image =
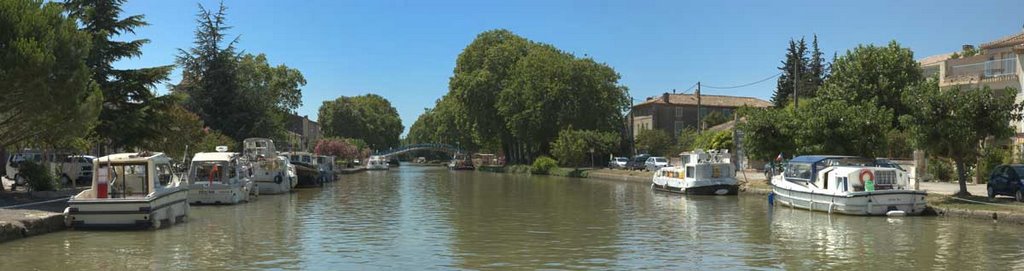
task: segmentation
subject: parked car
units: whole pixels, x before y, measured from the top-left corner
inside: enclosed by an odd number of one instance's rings
[[[59,166],[60,168],[58,179],[61,184],[71,184],[71,182],[80,183],[91,183],[93,171],[93,164],[94,156],[82,155],[71,155],[66,157]]]
[[[1024,202],[1024,180],[1021,179],[1024,174],[1024,165],[1020,164],[1013,164],[1011,165],[1000,165],[995,168],[990,175],[987,186],[987,193],[989,198],[991,199],[999,195],[1013,196],[1018,201]]]
[[[646,154],[642,154],[634,156],[632,160],[628,162],[627,167],[627,169],[632,170],[644,170],[645,168],[645,163],[649,157],[652,157],[650,155]]]
[[[612,169],[613,169],[620,168],[618,169],[626,168],[629,161],[630,160],[626,157],[615,157],[610,161],[609,162],[608,167]]]
[[[92,174],[93,156],[79,155],[64,155],[50,154],[44,157],[42,153],[30,150],[13,154],[8,157],[5,169],[5,177],[15,181],[12,185],[12,189],[17,186],[22,186],[27,184],[27,180],[19,172],[20,164],[27,161],[38,163],[48,163],[50,171],[56,173],[55,177],[60,184],[64,185],[68,185],[74,182],[91,182]]]
[[[645,169],[648,171],[656,171],[661,168],[670,166],[670,164],[667,158],[663,157],[649,157],[645,162]]]

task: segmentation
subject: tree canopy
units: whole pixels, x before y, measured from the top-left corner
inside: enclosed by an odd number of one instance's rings
[[[636,143],[635,144],[638,152],[643,153],[660,156],[669,156],[673,155],[670,148],[672,146],[673,142],[671,135],[664,131],[659,129],[650,129],[648,130],[644,130],[639,132],[635,139]]]
[[[771,100],[775,107],[780,108],[784,107],[789,103],[793,102],[793,94],[794,90],[798,91],[799,99],[812,98],[816,96],[819,89],[829,75],[826,66],[823,55],[818,46],[818,40],[816,35],[814,35],[810,56],[808,56],[808,50],[806,41],[802,38],[798,40],[791,39],[781,67],[778,68],[781,73],[777,81],[777,86]]]
[[[914,91],[913,87],[924,80],[918,62],[914,60],[913,52],[908,48],[902,47],[893,40],[887,46],[861,45],[841,56],[832,63],[831,74],[819,93],[829,100],[834,100],[852,103],[871,103],[879,107],[891,109],[891,127],[898,127],[898,118],[909,113],[912,107],[903,101],[903,93],[909,93]]]
[[[319,109],[318,119],[324,136],[362,139],[373,149],[380,150],[398,146],[400,136],[404,128],[397,111],[387,99],[375,94],[369,94],[360,96],[348,97],[343,96],[331,101],[325,101]]]
[[[563,164],[577,167],[586,163],[589,154],[591,159],[595,154],[598,157],[604,157],[607,153],[612,153],[618,145],[620,139],[618,133],[612,132],[601,132],[589,130],[578,130],[569,128],[560,131],[557,138],[552,144],[552,154]]]
[[[71,140],[84,137],[94,126],[98,117],[103,94],[92,79],[92,73],[85,61],[90,55],[91,42],[89,34],[78,30],[75,20],[65,17],[60,4],[29,0],[0,1],[0,44],[0,94],[0,139],[0,147],[5,148],[15,144],[32,141],[39,144],[62,145]]]

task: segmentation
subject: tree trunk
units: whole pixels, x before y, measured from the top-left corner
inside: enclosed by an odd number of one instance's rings
[[[967,178],[966,173],[965,164],[962,158],[955,158],[954,160],[956,167],[958,177],[959,187],[960,190],[954,195],[959,196],[970,196],[971,194],[967,191],[966,180]]]

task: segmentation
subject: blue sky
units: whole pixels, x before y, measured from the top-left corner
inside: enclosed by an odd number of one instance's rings
[[[711,86],[730,86],[752,82],[776,74],[789,39],[818,34],[820,45],[829,57],[860,44],[884,44],[893,39],[914,50],[916,58],[958,50],[963,43],[978,44],[1022,31],[1024,24],[1024,0],[988,0],[984,4],[949,1],[554,1],[227,1],[229,34],[240,36],[239,48],[249,53],[266,53],[272,64],[284,64],[300,70],[309,82],[303,89],[303,105],[297,112],[315,119],[322,101],[374,92],[390,100],[399,112],[406,130],[426,107],[445,94],[457,55],[481,32],[502,27],[532,40],[547,43],[580,56],[585,54],[616,69],[637,101],[675,89],[682,91],[698,81]],[[142,67],[172,64],[179,48],[191,48],[198,3],[214,9],[219,1],[134,1],[127,2],[124,15],[143,14],[151,25],[137,30],[136,35],[125,38],[146,38],[152,41],[143,48],[143,57],[118,62],[118,67]],[[703,93],[769,98],[775,87],[775,79],[748,87],[724,90],[704,89]],[[171,81],[180,81],[180,71],[175,71]]]

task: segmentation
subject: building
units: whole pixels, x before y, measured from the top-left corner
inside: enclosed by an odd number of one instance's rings
[[[317,142],[322,136],[321,130],[318,123],[309,119],[308,116],[299,116],[295,114],[289,114],[286,118],[285,125],[287,136],[287,142],[284,142],[283,146],[279,147],[279,150],[296,151],[305,151],[312,152]]]
[[[1024,61],[1024,31],[982,44],[977,48],[971,45],[964,45],[961,52],[949,53],[927,57],[919,60],[924,75],[938,79],[940,89],[952,89],[958,87],[976,88],[986,86],[993,89],[1003,89],[1008,87],[1016,89],[1015,103],[1021,103],[1024,97],[1021,92],[1024,87],[1024,70],[1021,65]],[[1024,142],[1024,124],[1015,121],[1011,122],[1017,135],[1014,138],[1015,151],[1021,153]],[[973,52],[976,54],[969,56],[962,56],[966,52]]]
[[[751,97],[728,96],[722,95],[701,95],[699,91],[693,94],[675,94],[665,93],[659,97],[649,97],[644,101],[633,106],[628,118],[631,124],[627,124],[634,139],[642,130],[658,129],[663,130],[677,137],[684,128],[698,128],[699,119],[713,112],[719,112],[731,119],[737,109],[744,106],[759,107],[768,107],[773,106],[770,102]],[[698,117],[698,107],[700,112]]]

